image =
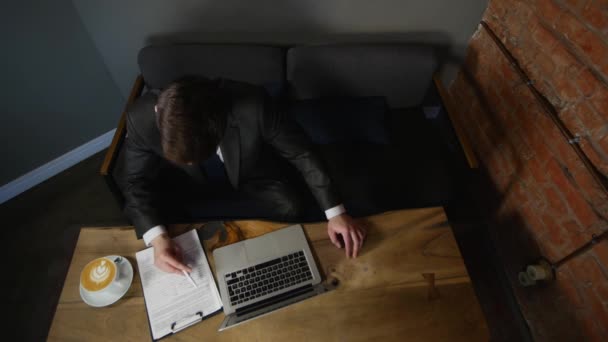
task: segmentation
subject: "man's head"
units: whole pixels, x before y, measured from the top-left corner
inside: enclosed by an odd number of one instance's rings
[[[228,108],[228,101],[218,82],[195,76],[185,76],[171,83],[159,96],[155,109],[158,115],[158,125],[160,132],[161,143],[164,155],[167,159],[178,164],[184,164],[197,163],[211,156],[215,151],[224,133]]]

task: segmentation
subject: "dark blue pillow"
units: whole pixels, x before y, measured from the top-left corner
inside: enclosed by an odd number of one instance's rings
[[[320,144],[361,142],[381,144],[390,144],[386,127],[387,104],[384,97],[341,97],[339,98],[326,98],[296,101],[289,106],[289,114],[306,132],[315,144]]]

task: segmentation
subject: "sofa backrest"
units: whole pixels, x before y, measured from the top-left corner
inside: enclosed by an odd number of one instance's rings
[[[342,44],[293,47],[287,51],[287,78],[291,88],[291,95],[297,99],[307,99],[328,96],[385,96],[391,108],[413,107],[421,104],[427,90],[431,83],[433,74],[437,68],[438,62],[434,49],[430,47],[405,44],[393,43],[389,44]]]
[[[270,88],[281,87],[285,82],[285,49],[280,47],[240,44],[183,44],[179,45],[170,45],[148,46],[139,51],[138,63],[146,84],[150,88],[163,88],[175,79],[186,74],[192,74],[204,76],[211,78],[224,78],[266,86]]]
[[[171,81],[186,74],[194,74],[214,78],[221,77],[264,86],[273,93],[279,94],[285,84],[290,83],[290,96],[294,99],[309,99],[328,96],[384,96],[389,106],[393,108],[413,107],[421,104],[425,94],[431,83],[433,74],[439,65],[433,48],[409,44],[389,43],[391,44],[343,44],[299,46],[286,49],[282,47],[245,44],[189,44],[148,46],[139,51],[138,60],[141,72],[148,88],[163,88]]]

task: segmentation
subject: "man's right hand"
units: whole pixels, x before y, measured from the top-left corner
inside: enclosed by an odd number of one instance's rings
[[[182,270],[191,273],[191,268],[183,264],[182,259],[182,254],[181,250],[177,244],[165,234],[161,234],[150,242],[154,249],[154,260],[155,266],[164,271],[170,273],[177,273],[181,274]]]

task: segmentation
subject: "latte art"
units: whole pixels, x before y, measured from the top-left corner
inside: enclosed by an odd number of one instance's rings
[[[92,281],[98,284],[104,281],[108,278],[110,274],[110,270],[106,264],[106,260],[102,260],[100,265],[98,266],[90,273],[90,277]]]
[[[85,266],[82,272],[80,281],[81,285],[85,290],[94,292],[102,290],[109,286],[115,280],[117,269],[116,265],[112,260],[105,258],[99,258],[92,261]]]

